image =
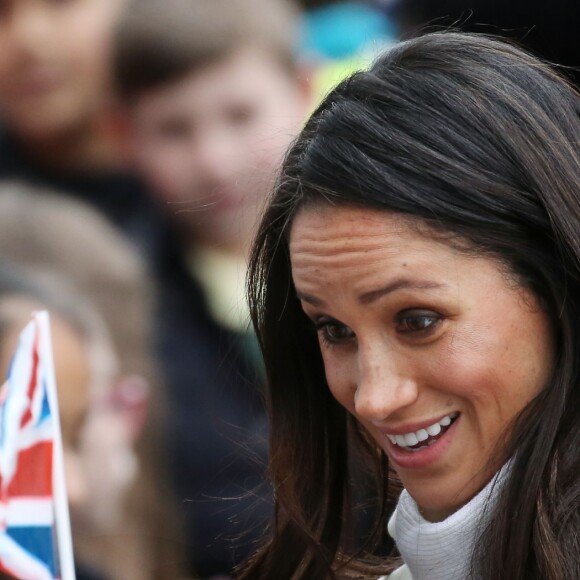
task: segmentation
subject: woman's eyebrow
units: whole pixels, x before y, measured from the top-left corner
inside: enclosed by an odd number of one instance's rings
[[[363,293],[358,296],[359,303],[366,305],[371,303],[395,291],[403,289],[413,289],[426,290],[447,288],[448,285],[428,280],[397,279],[383,287]],[[306,302],[315,306],[323,306],[325,302],[316,296],[301,292],[297,290],[296,295],[299,300]]]
[[[318,297],[301,292],[297,290],[296,293],[297,298],[301,301],[306,302],[314,306],[324,306],[324,301]]]
[[[404,279],[397,279],[383,287],[363,293],[358,296],[359,303],[366,305],[371,303],[395,291],[403,289],[414,289],[425,290],[447,288],[446,284],[439,283],[427,280],[413,280],[402,278]]]

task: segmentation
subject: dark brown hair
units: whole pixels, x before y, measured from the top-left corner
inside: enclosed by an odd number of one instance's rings
[[[119,94],[124,100],[130,100],[149,90],[155,89],[173,82],[208,65],[232,55],[241,48],[252,46],[260,48],[279,60],[282,66],[290,72],[294,70],[298,12],[291,0],[132,0],[126,8],[117,29],[113,53],[114,80]]]
[[[253,318],[267,367],[271,436],[270,470],[276,494],[276,514],[269,539],[242,573],[242,578],[330,578],[355,573],[357,568],[345,540],[351,517],[349,457],[364,444],[377,478],[376,531],[384,530],[388,516],[386,456],[363,437],[349,439],[349,429],[358,430],[345,410],[333,399],[328,388],[316,336],[295,295],[289,257],[288,235],[297,212],[308,204],[350,205],[400,213],[466,242],[471,251],[496,257],[544,303],[553,323],[558,355],[550,384],[522,412],[503,451],[512,457],[510,474],[472,560],[475,578],[571,579],[580,577],[580,435],[578,424],[580,390],[580,96],[546,65],[511,45],[482,36],[453,33],[431,34],[394,46],[367,71],[356,73],[331,92],[311,117],[285,159],[278,182],[257,234],[249,274],[249,292]],[[364,548],[375,550],[370,540]]]

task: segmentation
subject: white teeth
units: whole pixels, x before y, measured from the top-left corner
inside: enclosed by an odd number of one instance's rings
[[[430,436],[433,437],[439,435],[443,427],[449,426],[451,423],[459,414],[458,412],[454,412],[446,416],[436,423],[418,431],[409,433],[402,435],[386,435],[392,444],[407,448],[415,446],[420,442],[426,441]]]
[[[429,433],[424,429],[421,429],[415,433],[419,442],[425,441],[429,437]]]
[[[406,446],[405,436],[401,435],[397,435],[395,436],[396,440],[396,444],[400,446]]]
[[[435,424],[430,426],[426,428],[426,430],[430,436],[434,436],[438,435],[441,431],[441,425],[438,423]]]

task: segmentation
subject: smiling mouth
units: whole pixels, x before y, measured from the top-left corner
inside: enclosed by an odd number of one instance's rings
[[[392,444],[405,451],[414,452],[420,451],[436,443],[445,433],[456,420],[459,416],[459,412],[453,412],[427,427],[414,432],[407,433],[402,435],[385,435]]]

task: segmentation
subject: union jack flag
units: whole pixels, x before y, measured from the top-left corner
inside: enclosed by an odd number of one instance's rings
[[[32,320],[22,333],[5,383],[0,392],[0,570],[18,578],[33,580],[75,579],[62,457],[62,452],[50,338],[50,330],[47,313],[35,313]]]

